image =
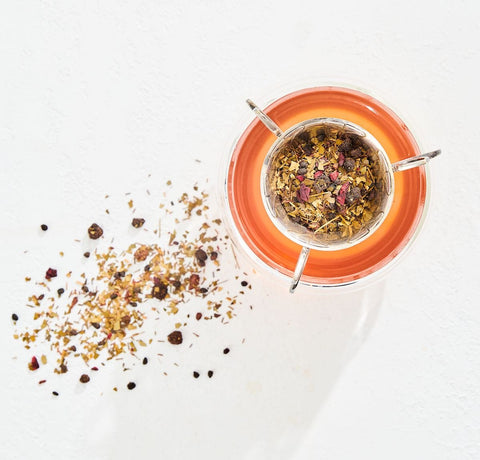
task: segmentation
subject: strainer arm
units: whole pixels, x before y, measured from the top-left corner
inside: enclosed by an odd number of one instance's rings
[[[392,168],[393,172],[403,171],[424,165],[433,158],[441,154],[441,150],[436,150],[431,152],[416,156],[408,158],[392,164]]]
[[[297,262],[294,273],[291,283],[289,292],[293,294],[298,285],[306,264],[310,251],[309,247],[303,247]]]

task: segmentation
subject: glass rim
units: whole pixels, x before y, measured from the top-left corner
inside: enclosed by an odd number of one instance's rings
[[[287,282],[291,281],[291,275],[283,272],[274,266],[269,264],[257,255],[242,236],[236,225],[232,210],[229,201],[229,186],[228,179],[233,155],[240,139],[252,121],[248,111],[243,115],[239,117],[226,143],[226,152],[219,163],[219,181],[217,181],[218,198],[228,233],[233,235],[232,244],[257,267]],[[428,164],[422,167],[425,174],[425,193],[422,210],[412,234],[398,253],[381,267],[365,275],[346,281],[326,283],[322,280],[317,281],[301,279],[299,284],[312,288],[329,289],[360,289],[367,285],[379,281],[403,259],[409,252],[424,226],[430,205],[431,195],[431,185],[430,170]],[[277,97],[264,97],[265,103],[264,107],[267,107],[284,97],[295,92],[320,87],[331,87],[339,89],[358,91],[367,96],[373,97],[399,117],[398,112],[379,95],[356,84],[328,80],[320,84],[309,82],[303,85],[293,84],[281,86]],[[409,132],[421,151],[421,146],[413,129],[409,126]],[[400,120],[406,120],[403,115]]]

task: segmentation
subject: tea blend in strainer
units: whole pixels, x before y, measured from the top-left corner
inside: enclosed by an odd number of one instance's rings
[[[293,293],[302,274],[311,249],[326,251],[341,250],[359,243],[372,234],[383,222],[391,207],[394,191],[393,173],[422,165],[439,154],[439,150],[391,164],[382,146],[368,131],[349,121],[336,118],[314,118],[299,123],[284,132],[263,112],[252,101],[246,100],[250,107],[265,125],[277,136],[264,161],[261,177],[262,196],[267,213],[274,224],[285,236],[303,247],[296,266],[290,289]]]
[[[264,200],[270,215],[280,230],[288,233],[288,237],[314,249],[329,250],[341,249],[356,243],[372,233],[388,212],[393,192],[393,184],[388,173],[389,166],[381,152],[381,147],[372,136],[352,124],[336,119],[325,118],[312,120],[285,133],[285,139],[270,152],[265,161],[262,187]]]

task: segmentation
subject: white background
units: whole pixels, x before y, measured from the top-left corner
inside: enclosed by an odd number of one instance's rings
[[[479,102],[480,12],[479,2],[374,1],[312,2],[140,1],[18,1],[0,2],[0,236],[1,240],[0,449],[1,459],[171,459],[480,459],[480,327],[478,249],[480,187],[478,111]],[[14,310],[28,323],[26,273],[40,278],[47,264],[74,264],[81,252],[72,239],[84,237],[85,226],[96,219],[128,240],[128,213],[124,192],[132,192],[146,218],[156,220],[166,179],[173,179],[173,193],[180,193],[194,181],[209,178],[208,189],[214,193],[219,161],[251,116],[243,100],[249,96],[260,104],[282,94],[282,89],[324,83],[328,80],[360,85],[383,98],[406,120],[424,150],[443,148],[443,155],[431,163],[432,197],[428,222],[412,250],[383,283],[358,293],[327,294],[302,288],[292,298],[283,283],[252,271],[252,262],[241,262],[255,290],[230,326],[204,326],[194,348],[181,350],[166,363],[152,362],[126,376],[114,368],[105,369],[86,387],[77,382],[81,367],[58,379],[48,375],[47,387],[40,387],[25,365],[29,355],[12,337],[14,328],[9,318]],[[215,378],[194,380],[190,374],[195,367],[216,369]],[[104,194],[109,193],[112,216],[106,218]],[[129,378],[137,381],[137,390],[129,392],[124,387]],[[227,359],[219,352],[227,342],[233,350]],[[43,221],[51,225],[44,235],[38,228]],[[223,266],[234,267],[231,257],[225,256]],[[67,252],[63,262],[58,259],[58,250]],[[61,393],[57,399],[50,395],[53,388]]]

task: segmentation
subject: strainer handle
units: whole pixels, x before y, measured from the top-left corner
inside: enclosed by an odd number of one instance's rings
[[[306,264],[310,251],[309,247],[303,247],[299,256],[291,283],[289,292],[293,294],[298,285]]]
[[[274,134],[278,137],[281,137],[283,133],[276,123],[257,106],[254,102],[249,99],[246,100],[248,105],[253,111],[263,124]]]
[[[424,165],[433,158],[441,154],[441,150],[436,150],[431,152],[409,158],[400,161],[392,164],[392,168],[393,172],[403,171]]]

